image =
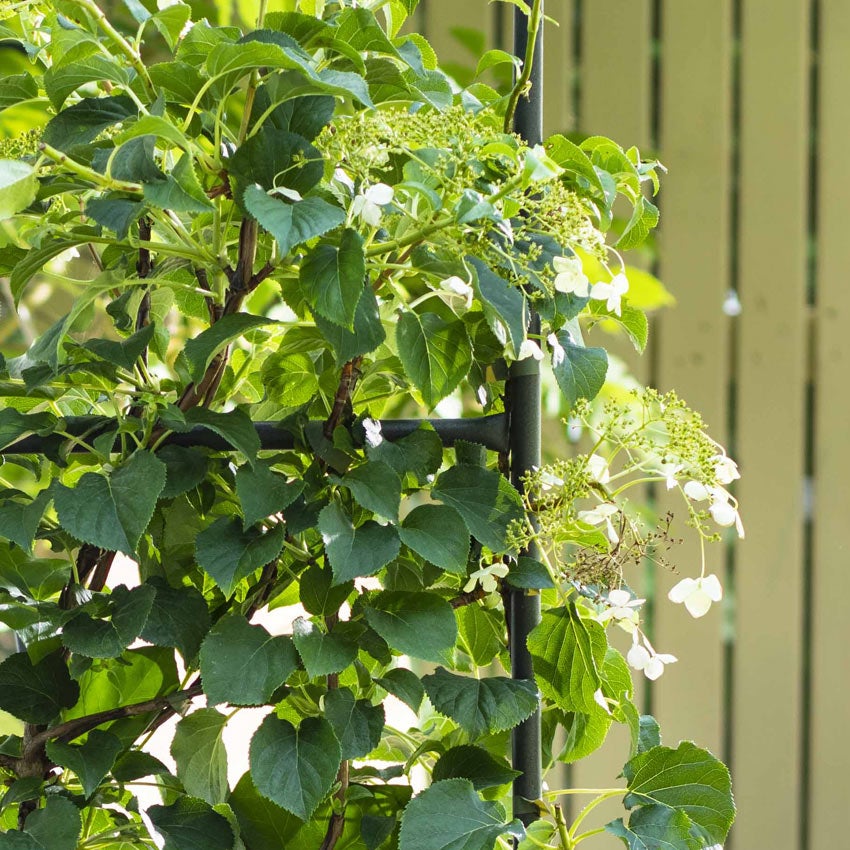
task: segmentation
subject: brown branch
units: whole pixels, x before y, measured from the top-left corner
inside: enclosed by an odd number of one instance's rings
[[[485,597],[488,593],[481,587],[476,587],[471,591],[462,593],[450,600],[449,601],[452,608],[455,609],[469,605]]]
[[[348,760],[343,760],[340,765],[337,776],[337,780],[340,786],[334,796],[341,804],[340,811],[332,811],[325,836],[319,850],[333,850],[343,832],[345,824],[345,799],[349,785],[350,769]],[[329,691],[339,688],[339,675],[334,673],[327,676],[327,686]],[[325,617],[326,627],[329,633],[338,621],[338,612]]]
[[[323,435],[331,441],[335,429],[339,423],[350,401],[354,388],[360,376],[360,366],[363,360],[363,356],[359,355],[346,363],[343,368],[338,388],[334,400],[331,412],[323,428]]]

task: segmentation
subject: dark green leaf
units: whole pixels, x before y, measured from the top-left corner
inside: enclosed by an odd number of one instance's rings
[[[236,449],[242,453],[250,463],[255,463],[256,455],[260,448],[260,441],[253,423],[247,415],[240,410],[232,410],[225,412],[212,411],[204,407],[198,407],[188,410],[185,416],[185,420],[188,425],[200,425],[218,434],[226,440]]]
[[[264,191],[280,188],[292,190],[304,196],[322,179],[324,165],[321,153],[302,136],[279,130],[267,124],[262,129],[243,143],[229,160],[229,173],[236,181],[235,197],[242,197],[247,187],[257,184]],[[317,212],[330,205],[308,205],[304,212],[312,208]],[[251,49],[255,45],[245,44],[238,47],[242,52]],[[305,217],[298,215],[303,227],[309,227]],[[259,198],[254,192],[251,197],[255,201]]]
[[[93,658],[117,658],[141,633],[156,595],[154,588],[144,585],[129,590],[122,584],[113,589],[108,599],[110,620],[95,618],[83,611],[75,616],[63,626],[62,642],[73,652]]]
[[[282,103],[273,110],[266,121],[279,130],[297,134],[311,142],[331,120],[335,109],[335,98],[327,96],[306,96],[291,99]],[[286,18],[298,28],[315,31],[329,28],[328,25],[312,16],[298,13],[282,13],[281,17]],[[266,87],[260,87],[255,98],[255,114],[260,115],[271,106]],[[290,29],[288,33],[303,43],[302,39]],[[286,24],[274,28],[287,31]],[[267,24],[270,17],[279,13],[271,13],[267,18]]]
[[[473,257],[467,257],[467,262],[474,268],[478,292],[490,328],[502,343],[510,342],[514,355],[518,354],[525,336],[528,320],[525,299],[522,291],[494,273],[481,261]]]
[[[365,260],[362,237],[355,230],[347,229],[342,232],[339,245],[319,244],[308,253],[301,266],[299,279],[311,308],[326,319],[350,330],[354,330],[354,318],[363,290],[365,275]]]
[[[433,768],[432,777],[434,782],[455,778],[468,779],[476,791],[511,783],[515,777],[522,775],[520,771],[513,770],[505,759],[497,758],[483,748],[472,745],[461,745],[448,750],[438,759]]]
[[[0,537],[12,541],[27,553],[32,553],[32,544],[47,506],[51,498],[50,490],[42,490],[32,501],[21,501],[5,500],[0,506]]]
[[[530,634],[527,642],[532,658],[536,680],[543,695],[565,710],[592,713],[598,706],[593,697],[601,683],[600,673],[607,647],[604,628],[595,621],[581,618],[573,604],[568,607],[551,609],[543,613],[541,622]]]
[[[287,203],[271,196],[257,185],[250,185],[244,190],[243,199],[247,212],[256,219],[262,227],[271,233],[279,244],[281,257],[285,257],[295,247],[314,238],[323,235],[346,221],[344,211],[317,197],[309,197],[294,203]]]
[[[617,323],[626,333],[637,351],[641,353],[645,350],[649,333],[647,316],[643,310],[633,307],[623,301],[621,305],[621,316],[607,310],[605,302],[596,299],[590,302],[590,311],[591,315]]]
[[[81,828],[81,818],[79,809],[68,799],[54,795],[47,798],[45,807],[34,812],[26,819],[25,832],[35,840],[37,847],[46,850],[76,850]],[[24,843],[19,847],[27,847]]]
[[[396,651],[424,660],[438,662],[444,660],[445,655],[455,644],[457,637],[457,625],[451,605],[439,595],[429,592],[383,591],[373,598],[363,611],[369,624]]]
[[[417,429],[406,436],[392,443],[384,439],[377,447],[368,446],[367,451],[370,459],[383,461],[395,469],[400,476],[410,473],[421,483],[427,483],[427,476],[436,474],[443,462],[443,446],[439,436],[430,424],[424,423]]]
[[[427,407],[431,410],[442,399],[451,393],[467,375],[472,364],[472,353],[471,344],[464,323],[459,320],[446,321],[434,313],[419,314],[409,311],[402,314],[398,320],[396,336],[399,354],[406,374],[413,384],[420,392]]]
[[[336,736],[340,743],[342,760],[346,760],[366,757],[380,742],[385,719],[383,705],[373,706],[367,699],[356,700],[351,690],[347,688],[338,688],[329,691],[325,696],[324,707],[324,715],[333,727]]]
[[[354,662],[358,652],[358,644],[343,634],[333,632],[323,632],[309,620],[299,616],[293,623],[293,641],[299,653],[310,678],[314,678],[340,672]]]
[[[227,703],[244,706],[265,704],[297,667],[297,659],[291,638],[284,636],[271,636],[261,625],[251,625],[241,615],[235,614],[223,618],[212,628],[202,644],[200,655],[200,667],[204,689],[210,704]]]
[[[57,483],[54,489],[54,501],[60,524],[75,538],[108,551],[118,551],[132,556],[152,516],[158,498],[165,484],[166,466],[149,451],[138,450],[126,462],[107,477],[96,473],[85,473],[73,489]]]
[[[48,742],[46,751],[49,758],[56,763],[71,770],[78,776],[86,799],[91,796],[112,768],[118,755],[123,750],[123,744],[114,734],[96,729],[90,732],[85,742],[79,745],[56,741]]]
[[[524,836],[524,830],[518,819],[505,824],[506,813],[499,803],[480,800],[471,782],[464,779],[449,779],[434,783],[412,800],[405,810],[402,820],[399,841],[399,850],[492,850],[498,837],[507,833],[519,839]]]
[[[418,712],[425,694],[425,689],[419,677],[410,670],[403,668],[393,668],[385,673],[384,676],[375,680],[380,686],[409,706],[414,712]]]
[[[201,799],[213,806],[225,801],[228,792],[227,777],[227,757],[222,736],[227,717],[212,708],[202,708],[181,719],[176,728],[170,750],[176,764],[177,774],[187,794]]]
[[[100,358],[132,372],[137,360],[146,349],[152,338],[155,330],[155,326],[152,322],[123,341],[117,341],[102,339],[88,340],[83,346]]]
[[[657,720],[651,715],[640,715],[639,720],[639,733],[636,755],[644,752],[655,747],[661,746],[660,727]]]
[[[358,504],[382,518],[397,522],[401,495],[401,480],[395,471],[388,465],[380,461],[369,461],[350,470],[342,479],[342,484],[349,489]]]
[[[259,793],[252,782],[250,773],[245,773],[228,799],[228,803],[237,816],[241,836],[251,850],[277,850],[298,846],[296,835],[304,824],[302,820],[274,803]],[[323,837],[323,833],[317,837],[320,843]]]
[[[171,806],[152,806],[146,811],[156,829],[165,839],[164,850],[232,850],[234,843],[234,832],[227,819],[202,800],[188,796],[181,797]]]
[[[60,421],[52,414],[47,412],[25,414],[12,407],[7,407],[0,411],[0,447],[5,447],[15,442],[21,437],[29,433],[37,433],[43,436],[52,432]]]
[[[231,596],[239,582],[264,565],[278,558],[283,547],[285,534],[284,525],[278,525],[265,533],[253,528],[243,530],[241,521],[230,517],[221,517],[196,536],[196,555],[198,563],[213,579],[227,597]]]
[[[490,677],[479,679],[453,674],[440,667],[434,673],[422,678],[426,692],[434,706],[439,712],[455,720],[473,739],[485,734],[511,729],[531,715],[539,707],[537,690],[533,682],[502,677]]]
[[[568,331],[561,331],[556,335],[565,355],[557,362],[553,361],[553,369],[558,385],[571,408],[579,398],[593,399],[601,389],[605,381],[608,363],[607,352],[602,348],[589,348],[573,344]]]
[[[42,724],[50,723],[62,710],[75,706],[80,695],[80,686],[72,679],[60,653],[49,654],[34,665],[25,651],[10,656],[0,663],[0,708],[29,723]]]
[[[125,239],[129,232],[130,228],[142,215],[147,207],[141,201],[119,197],[111,197],[107,194],[102,197],[89,200],[85,208],[86,215],[102,226],[115,232],[118,239]]]
[[[275,803],[303,820],[308,820],[320,802],[327,796],[334,782],[341,760],[340,745],[329,722],[322,718],[305,718],[298,729],[271,714],[263,722],[253,737],[250,748],[251,776],[258,791]]]
[[[335,584],[333,575],[331,570],[313,563],[301,576],[299,587],[300,600],[303,606],[308,613],[318,616],[325,616],[336,614],[342,604],[355,588],[353,582],[347,582],[343,584]]]
[[[456,511],[452,508],[437,504],[424,504],[413,509],[404,519],[398,530],[402,543],[434,565],[454,574],[466,575],[470,544],[469,535],[465,524]]]
[[[555,587],[548,569],[545,565],[534,559],[526,557],[521,557],[511,565],[506,581],[514,587],[529,589],[546,589]]]
[[[400,549],[400,542],[394,526],[382,526],[370,520],[355,529],[350,518],[336,502],[324,507],[319,516],[318,527],[325,544],[327,557],[337,583],[343,583],[355,578],[373,575],[397,556]]]
[[[506,533],[511,523],[521,521],[523,517],[522,501],[518,493],[498,471],[469,465],[451,467],[439,476],[432,490],[433,497],[455,509],[463,519],[472,535],[495,553],[502,553],[508,548]]]
[[[213,209],[213,205],[198,181],[190,155],[184,154],[164,181],[144,184],[144,199],[154,206],[174,212],[204,213]]]
[[[205,479],[208,467],[207,455],[198,449],[173,445],[166,445],[157,451],[157,457],[166,464],[166,482],[160,497],[164,499],[171,499],[183,493],[193,489]]]
[[[191,377],[196,382],[200,381],[216,354],[223,348],[249,331],[258,327],[274,323],[274,320],[245,313],[236,313],[223,317],[196,337],[186,342],[184,349],[185,357],[189,364]]]
[[[123,95],[100,98],[86,98],[59,113],[47,123],[42,138],[43,142],[63,151],[70,152],[74,147],[90,143],[104,130],[137,114],[138,108],[130,97]]]
[[[143,183],[155,183],[166,180],[166,176],[157,165],[154,158],[156,145],[156,138],[152,135],[145,135],[132,138],[112,151],[105,150],[96,152],[102,155],[103,165],[101,170],[109,170],[112,177],[118,180]],[[96,156],[92,164],[101,169],[101,157]]]
[[[282,511],[290,505],[304,489],[305,484],[303,480],[288,481],[284,475],[275,471],[268,465],[258,462],[253,468],[244,465],[238,469],[236,475],[236,491],[242,507],[245,527]]]
[[[170,773],[169,769],[158,759],[140,750],[131,750],[118,758],[111,771],[114,778],[119,782],[131,782],[145,777]]]
[[[210,626],[210,617],[206,602],[202,594],[192,586],[170,587],[164,579],[154,576],[145,583],[155,589],[155,600],[140,636],[154,645],[177,648],[185,660],[191,660],[197,655],[200,645]]]
[[[338,367],[356,357],[370,353],[384,342],[386,335],[381,319],[377,301],[373,288],[367,284],[362,290],[354,314],[353,331],[326,319],[317,313],[314,316],[315,323],[322,335],[332,346]]]

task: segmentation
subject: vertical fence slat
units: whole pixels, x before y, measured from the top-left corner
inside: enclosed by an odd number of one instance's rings
[[[485,50],[493,46],[493,25],[494,21],[493,8],[484,0],[468,0],[461,2],[454,0],[427,0],[422,6],[426,34],[441,62],[457,63],[474,69],[478,60],[452,35],[452,29],[463,28],[480,31],[484,34]]]
[[[650,145],[652,121],[652,0],[585,0],[582,5],[579,131],[587,135],[606,135],[625,146],[636,145],[644,151]],[[573,767],[572,780],[575,787],[613,787],[630,751],[627,731],[615,723],[602,749]],[[626,341],[603,337],[598,330],[588,344],[603,344],[625,359],[630,369],[642,380],[648,375],[647,358],[638,358]],[[624,814],[621,804],[615,799],[600,805],[581,827],[592,829]],[[597,850],[614,850],[622,844],[609,835],[599,835],[591,840]],[[620,641],[615,628],[611,641],[626,650],[629,642]],[[633,586],[640,586],[635,574],[626,577]],[[587,800],[573,801],[582,806]],[[643,682],[637,681],[638,690]]]
[[[673,0],[663,2],[661,129],[661,157],[669,171],[663,182],[661,198],[661,277],[677,298],[677,305],[663,312],[656,338],[659,388],[675,390],[704,417],[714,438],[725,442],[729,367],[729,320],[722,308],[729,282],[730,140],[731,0],[722,0],[696,8]],[[694,621],[683,607],[667,601],[667,591],[683,576],[697,577],[701,568],[700,546],[692,530],[685,526],[686,510],[681,498],[662,494],[659,509],[674,512],[673,534],[686,540],[668,554],[679,572],[656,568],[655,650],[675,654],[680,661],[653,686],[653,710],[659,720],[665,742],[674,747],[684,737],[720,754],[723,707],[723,656],[720,606],[714,606],[705,617]],[[707,572],[723,577],[724,552],[721,544],[707,546]]]
[[[808,47],[810,3],[805,0],[754,0],[743,4],[741,100],[740,283],[742,301],[738,405],[739,449],[743,477],[740,488],[747,534],[736,565],[737,631],[735,655],[733,760],[739,815],[733,834],[736,849],[766,847],[787,850],[798,847],[801,725],[801,624],[802,620],[804,392],[807,352],[805,318],[808,133]]]
[[[850,316],[846,279],[850,261],[850,244],[846,230],[846,191],[850,183],[850,166],[845,153],[850,131],[850,112],[847,105],[847,81],[850,77],[850,6],[843,0],[821,0],[820,39],[818,266],[816,321],[816,372],[814,530],[814,614],[812,620],[811,806],[809,813],[809,850],[833,850],[845,828],[847,797],[846,769],[850,759],[850,740],[846,677],[850,667],[850,643],[847,636],[847,613],[850,608],[850,585],[845,578],[850,554],[847,533],[847,476],[850,469],[850,398],[846,389],[850,358],[847,332]]]
[[[544,132],[547,136],[556,133],[563,133],[574,129],[575,123],[572,99],[575,69],[572,55],[573,23],[572,19],[574,4],[571,0],[546,0],[546,14],[557,22],[557,26],[547,22],[544,27],[544,64],[545,70],[543,99],[544,105]]]

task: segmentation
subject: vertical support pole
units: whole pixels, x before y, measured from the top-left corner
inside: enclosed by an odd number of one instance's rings
[[[541,463],[541,396],[539,363],[532,357],[512,364],[509,376],[507,398],[510,417],[509,432],[511,481],[520,490],[523,476]],[[539,799],[542,791],[541,714],[539,709],[512,732],[512,762],[515,769],[522,772],[513,784],[513,815],[527,825],[538,818],[538,812],[532,801]],[[529,633],[540,621],[540,596],[516,589],[509,592],[509,634],[512,678],[534,681],[532,662],[526,643]],[[542,38],[536,38],[529,95],[520,97],[515,114],[514,130],[530,144],[540,144],[543,135],[542,62]],[[514,54],[521,57],[525,56],[528,37],[528,18],[518,9],[514,11]],[[529,333],[540,334],[540,318],[532,314]],[[523,553],[531,558],[536,556],[535,546]]]

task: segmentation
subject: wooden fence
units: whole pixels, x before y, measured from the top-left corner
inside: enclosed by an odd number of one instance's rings
[[[746,541],[715,549],[709,570],[725,576],[726,600],[698,622],[663,599],[674,577],[657,571],[653,631],[656,647],[681,659],[645,695],[670,744],[689,737],[723,757],[732,768],[739,815],[727,846],[740,850],[836,850],[844,845],[850,751],[850,551],[845,540],[850,449],[850,397],[845,384],[850,364],[850,299],[843,297],[850,262],[845,206],[850,188],[850,103],[845,92],[850,75],[850,3],[840,0],[547,0],[546,11],[561,24],[546,30],[546,130],[603,134],[657,153],[669,170],[660,198],[662,224],[656,270],[678,299],[679,305],[654,319],[652,345],[635,372],[661,389],[675,388],[704,415],[713,433],[739,461],[743,477],[737,490],[747,530]],[[484,0],[425,0],[421,23],[442,57],[474,64],[451,30],[458,27],[482,31],[487,46],[504,46],[511,33],[498,19],[503,4],[488,5]],[[622,767],[625,739],[613,738],[590,762],[573,769],[571,781],[580,786],[607,786]],[[691,575],[696,553],[688,549],[677,558]],[[588,842],[601,850],[622,846],[608,837]],[[597,822],[620,815],[613,803]]]

